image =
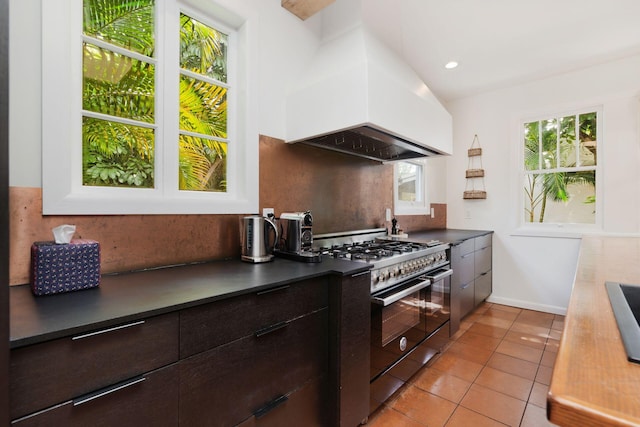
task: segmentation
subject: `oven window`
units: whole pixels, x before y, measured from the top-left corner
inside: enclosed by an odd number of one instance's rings
[[[420,307],[421,303],[420,294],[420,290],[382,309],[381,318],[381,329],[380,334],[381,342],[383,346],[389,343],[420,323]]]

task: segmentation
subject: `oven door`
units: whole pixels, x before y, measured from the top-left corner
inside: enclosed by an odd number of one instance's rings
[[[425,275],[432,283],[428,288],[425,288],[424,292],[426,327],[427,336],[433,333],[448,321],[450,320],[450,277],[453,271],[447,265]]]
[[[373,380],[390,368],[405,354],[409,352],[426,337],[425,322],[425,290],[431,286],[431,280],[422,276],[389,290],[385,290],[372,295],[371,332],[371,346],[372,350],[371,369],[371,379]]]

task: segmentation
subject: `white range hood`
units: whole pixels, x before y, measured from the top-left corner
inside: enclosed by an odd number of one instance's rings
[[[452,153],[452,117],[412,69],[389,49],[380,42],[361,24],[354,28],[321,44],[311,63],[299,81],[292,86],[287,96],[286,139],[288,143],[301,142],[381,161],[390,161]]]

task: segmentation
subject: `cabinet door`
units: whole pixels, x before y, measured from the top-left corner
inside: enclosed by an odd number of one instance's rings
[[[327,390],[327,382],[325,377],[304,383],[306,384],[283,398],[271,402],[259,410],[257,415],[253,415],[248,419],[238,425],[238,427],[278,427],[294,425],[309,427],[321,427],[330,425],[326,420],[326,413],[323,408],[323,396],[326,396]]]
[[[468,314],[474,309],[475,305],[475,290],[474,281],[469,282],[460,286],[460,317],[462,318]]]
[[[349,277],[336,277],[331,281],[330,330],[330,384],[331,396],[330,425],[357,426],[369,415],[369,395],[371,328],[370,275],[368,271]]]
[[[473,241],[468,240],[452,247],[450,251],[450,261],[452,270],[451,283],[451,297],[450,301],[451,307],[450,332],[453,336],[458,330],[460,325],[460,321],[463,316],[462,311],[461,299],[463,294],[463,285],[467,285],[473,278],[474,273],[473,254]],[[465,311],[468,308],[464,307]]]
[[[472,281],[475,277],[474,251],[460,256],[459,261],[457,264],[458,270],[459,283],[462,285],[466,284]]]
[[[11,367],[10,383],[11,387],[11,418],[15,419],[45,408],[150,371],[178,360],[178,317],[176,312],[72,337],[64,338],[12,350],[10,355]]]
[[[326,376],[328,362],[327,309],[323,309],[285,324],[278,324],[264,327],[252,335],[215,348],[180,361],[180,424],[187,426],[228,426],[237,424],[247,419],[259,409],[298,388],[308,380]]]
[[[475,306],[481,303],[492,293],[492,271],[487,272],[483,273],[475,280],[475,287],[474,291],[475,295]]]
[[[481,249],[480,249],[475,252],[475,277],[479,277],[480,275],[489,271],[492,269],[492,246],[487,246]]]
[[[180,358],[184,358],[230,342],[249,335],[265,325],[269,325],[287,321],[328,306],[328,277],[320,277],[261,291],[184,310],[180,314]]]
[[[142,376],[133,378],[64,403],[38,413],[16,420],[11,424],[17,427],[47,427],[56,426],[81,427],[144,426],[175,427],[178,423],[178,374],[177,365],[173,364]]]
[[[492,245],[492,233],[490,233],[485,235],[477,237],[474,239],[474,247],[476,251]]]

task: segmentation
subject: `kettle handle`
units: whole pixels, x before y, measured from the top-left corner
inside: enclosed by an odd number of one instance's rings
[[[273,229],[275,234],[274,243],[272,248],[272,252],[274,251],[278,243],[279,235],[277,227],[274,221],[268,217],[264,217],[265,222],[269,224]]]

